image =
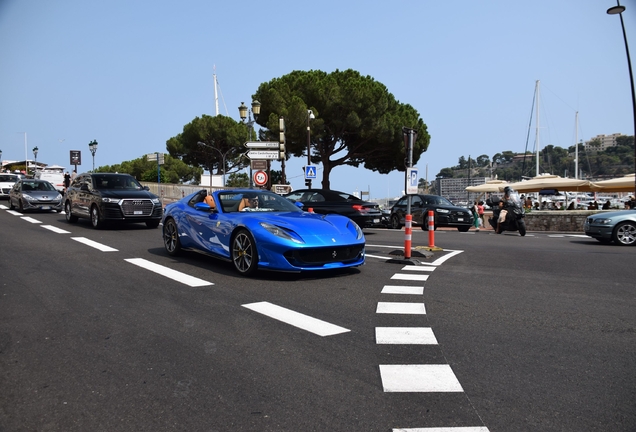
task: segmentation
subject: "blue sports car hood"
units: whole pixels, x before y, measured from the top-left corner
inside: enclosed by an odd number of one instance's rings
[[[318,245],[330,246],[342,243],[351,244],[353,238],[355,243],[357,229],[355,222],[346,217],[339,215],[324,215],[306,212],[290,212],[288,213],[264,213],[256,215],[252,213],[250,219],[254,222],[258,223],[265,222],[294,232],[298,235],[307,243]],[[364,236],[361,236],[360,242],[364,242]]]

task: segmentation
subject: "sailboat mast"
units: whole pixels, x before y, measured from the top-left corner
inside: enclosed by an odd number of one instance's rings
[[[576,111],[575,120],[575,129],[576,127],[575,134],[575,179],[578,179],[578,127],[578,111]]]
[[[536,98],[537,102],[536,109],[536,172],[535,176],[539,176],[540,172],[539,159],[540,150],[539,139],[540,135],[539,132],[539,125],[540,121],[539,112],[540,101],[539,96],[540,81],[538,79],[536,82]]]
[[[216,69],[214,65],[213,82],[214,80],[214,89],[215,109],[215,115],[218,116],[219,114],[219,105],[218,101],[217,84]]]

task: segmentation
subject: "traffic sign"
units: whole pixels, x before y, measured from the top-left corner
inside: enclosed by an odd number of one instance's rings
[[[267,149],[265,148],[275,149],[279,148],[279,143],[277,142],[272,142],[258,141],[256,142],[246,142],[245,141],[244,146],[248,148],[256,148],[256,149],[260,148]]]
[[[257,159],[273,160],[277,160],[279,156],[279,150],[251,150],[247,152],[247,157],[252,160]]]
[[[253,174],[254,183],[258,186],[263,186],[267,184],[268,178],[267,173],[263,171],[258,171]]]
[[[305,175],[304,174],[305,179],[315,179],[317,178],[316,171],[316,166],[314,165],[309,165],[304,167],[304,171]]]
[[[407,168],[406,173],[406,177],[407,189],[406,193],[409,195],[418,193],[418,170],[415,166],[411,168]]]
[[[262,160],[256,159],[258,160],[252,160],[250,161],[250,165],[252,170],[267,170],[268,165],[268,161],[266,160]]]

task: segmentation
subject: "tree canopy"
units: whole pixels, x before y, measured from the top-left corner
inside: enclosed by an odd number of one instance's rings
[[[254,133],[244,124],[236,121],[229,117],[221,115],[211,116],[205,114],[186,125],[181,133],[169,139],[166,144],[167,150],[172,157],[180,159],[187,164],[208,169],[211,174],[215,168],[217,174],[230,173],[238,171],[244,168],[249,164],[249,160],[242,156],[246,149],[243,144],[248,140],[249,133]],[[222,164],[225,156],[225,168]],[[199,141],[206,145],[198,145]]]
[[[357,167],[362,165],[367,169],[385,174],[395,170],[404,171],[406,156],[402,128],[407,127],[417,130],[418,134],[413,150],[413,164],[418,161],[422,153],[427,150],[430,140],[426,125],[412,106],[399,103],[383,84],[352,70],[330,72],[313,71],[296,71],[260,85],[254,96],[261,104],[261,113],[257,120],[258,124],[264,128],[264,139],[277,140],[279,131],[279,117],[284,116],[286,131],[286,151],[288,156],[307,157],[308,139],[306,126],[310,125],[310,156],[312,163],[321,163],[323,167],[322,188],[330,189],[330,173],[336,166],[347,165]],[[310,122],[308,110],[312,110],[316,118]]]
[[[161,183],[199,183],[203,169],[190,166],[181,160],[172,157],[168,155],[164,155],[164,164],[160,165],[160,177]],[[102,166],[97,168],[94,172],[113,172],[126,173],[130,174],[140,181],[156,182],[158,178],[157,174],[157,161],[147,161],[146,155],[143,157],[129,161],[125,161],[119,164]]]

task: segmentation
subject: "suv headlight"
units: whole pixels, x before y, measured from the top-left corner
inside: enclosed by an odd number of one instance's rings
[[[152,203],[156,205],[160,205],[161,203],[159,199],[160,198],[153,198],[152,201]]]
[[[119,199],[117,198],[115,198],[103,197],[102,200],[105,203],[119,203]]]
[[[439,208],[434,210],[438,213],[446,214],[450,213],[450,210],[446,209],[443,209]]]

